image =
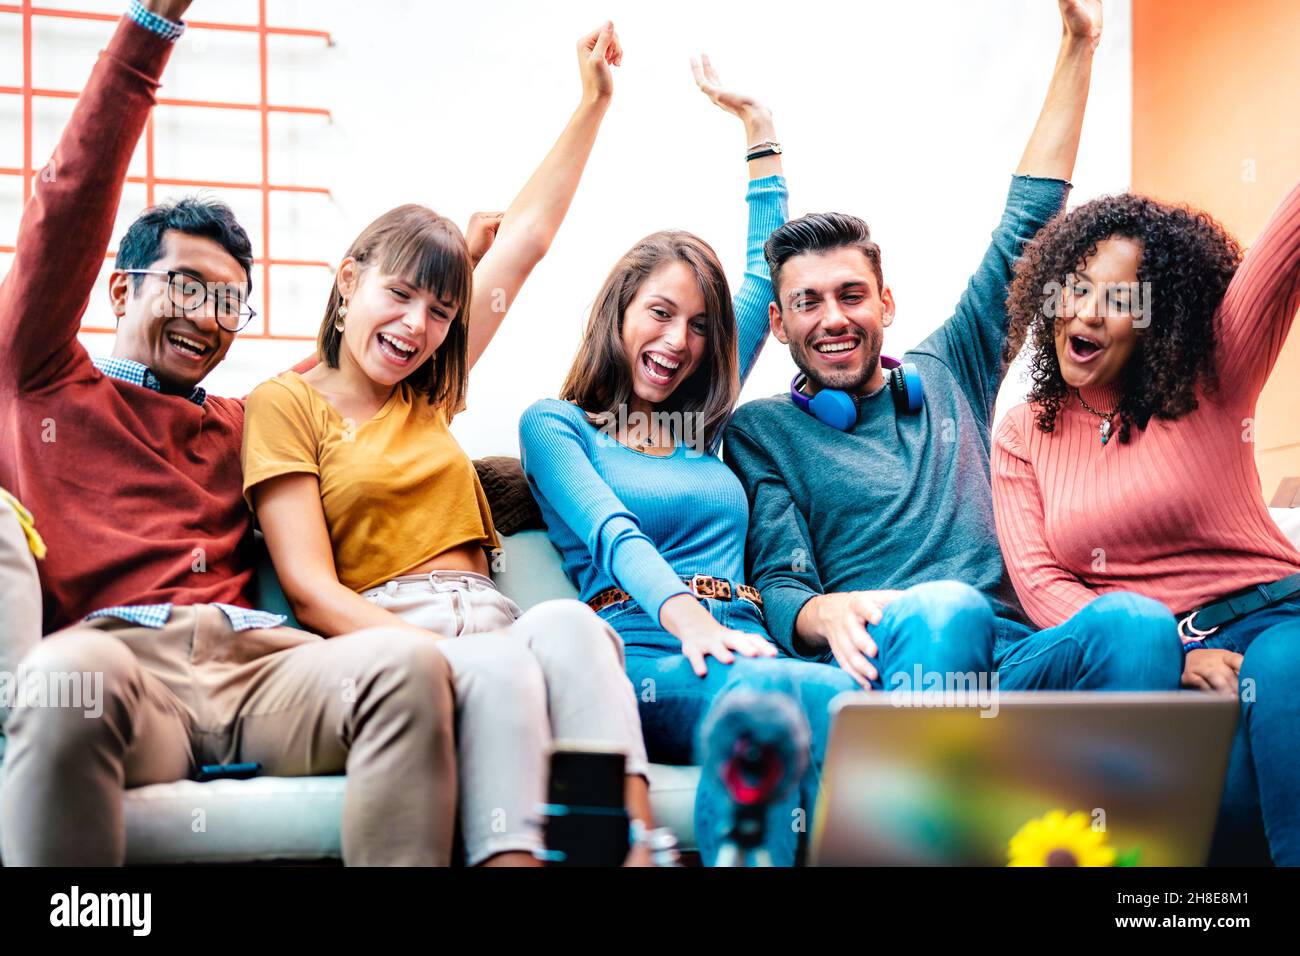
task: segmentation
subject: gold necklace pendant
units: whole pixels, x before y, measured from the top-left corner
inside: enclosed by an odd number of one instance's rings
[[[1073,391],[1084,409],[1100,419],[1099,430],[1100,443],[1104,446],[1110,439],[1112,428],[1112,420],[1119,410],[1118,406],[1109,412],[1103,412],[1091,406],[1077,389]]]

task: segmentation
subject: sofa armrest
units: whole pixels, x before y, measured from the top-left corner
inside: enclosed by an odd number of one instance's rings
[[[15,674],[19,661],[42,639],[42,598],[40,581],[35,559],[16,512],[5,499],[0,498],[0,674]],[[9,717],[4,700],[0,698],[0,729]]]

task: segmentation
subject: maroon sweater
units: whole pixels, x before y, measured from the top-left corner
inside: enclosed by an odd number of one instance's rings
[[[0,481],[32,511],[49,553],[40,565],[46,632],[69,625],[93,610],[122,604],[222,602],[249,607],[254,555],[250,515],[242,497],[240,454],[244,407],[236,400],[208,397],[205,406],[106,377],[97,371],[76,337],[108,246],[129,162],[151,109],[171,43],[124,18],[95,67],[52,158],[53,176],[36,176],[35,193],[23,212],[12,269],[0,284]]]

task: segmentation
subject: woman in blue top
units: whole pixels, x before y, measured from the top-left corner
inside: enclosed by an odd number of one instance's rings
[[[758,593],[743,583],[748,501],[738,480],[716,455],[718,439],[768,334],[772,288],[762,249],[767,237],[786,220],[786,190],[770,112],[754,100],[724,89],[706,57],[694,67],[698,85],[716,104],[743,120],[747,138],[749,227],[746,275],[733,304],[722,268],[713,250],[697,236],[675,231],[655,233],[636,244],[613,269],[596,300],[581,347],[558,399],[539,400],[524,413],[519,430],[524,468],[568,575],[587,602],[622,635],[651,760],[691,763],[698,730],[714,700],[738,686],[784,689],[798,698],[813,733],[813,765],[799,793],[769,811],[767,848],[778,865],[794,863],[798,830],[787,816],[796,805],[810,812],[828,723],[827,704],[836,693],[855,687],[852,677],[828,665],[778,658],[765,629]],[[730,821],[719,818],[721,781],[705,778],[696,797],[696,833],[702,856],[709,863]]]

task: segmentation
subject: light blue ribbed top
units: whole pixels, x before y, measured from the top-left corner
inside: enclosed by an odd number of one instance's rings
[[[565,571],[585,601],[609,587],[621,587],[657,622],[661,604],[675,595],[689,593],[680,578],[701,572],[743,583],[749,505],[739,479],[713,454],[704,454],[679,442],[671,456],[656,456],[638,452],[601,433],[575,405],[555,399],[542,399],[525,411],[520,421],[520,445],[524,469],[547,524],[549,537],[561,554]],[[773,230],[787,221],[787,191],[784,177],[774,176],[750,181],[746,197],[749,213],[746,271],[735,301],[741,383],[748,376],[768,336],[772,286],[762,247]]]

